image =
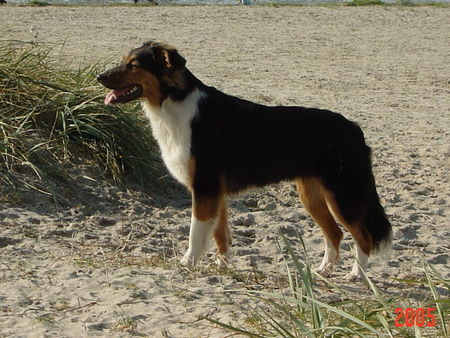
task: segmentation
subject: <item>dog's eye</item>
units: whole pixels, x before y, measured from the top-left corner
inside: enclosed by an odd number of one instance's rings
[[[133,70],[137,68],[137,65],[136,64],[128,63],[127,66],[128,69]]]

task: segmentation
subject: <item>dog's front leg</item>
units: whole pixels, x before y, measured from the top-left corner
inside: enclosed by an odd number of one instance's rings
[[[212,238],[214,231],[217,227],[220,218],[219,213],[220,199],[215,197],[204,197],[193,194],[193,204],[191,220],[191,225],[189,237],[189,247],[186,253],[182,259],[181,263],[188,266],[194,266],[202,257],[205,252],[208,248]]]

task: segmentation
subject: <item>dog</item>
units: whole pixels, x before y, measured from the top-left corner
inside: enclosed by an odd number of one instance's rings
[[[188,249],[181,261],[187,265],[195,265],[207,249],[209,240],[213,237],[217,247],[219,264],[227,265],[230,258],[231,232],[227,219],[227,202],[229,197],[252,188],[259,187],[284,180],[294,181],[305,209],[321,228],[325,239],[325,253],[317,272],[329,277],[338,258],[340,244],[343,234],[337,222],[349,231],[355,241],[356,261],[347,278],[353,280],[362,279],[370,255],[390,248],[392,228],[379,199],[372,170],[371,150],[366,144],[361,128],[341,115],[328,110],[291,106],[266,106],[228,95],[213,87],[205,85],[186,68],[186,61],[175,48],[167,44],[149,41],[127,53],[119,65],[98,75],[97,79],[104,86],[112,90],[105,96],[105,104],[117,104],[139,99],[150,122],[153,134],[159,145],[164,162],[172,175],[192,193],[192,213]]]

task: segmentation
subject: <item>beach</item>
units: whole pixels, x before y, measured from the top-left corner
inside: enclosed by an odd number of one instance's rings
[[[406,285],[399,280],[423,279],[422,261],[427,262],[446,279],[450,278],[449,174],[450,114],[450,9],[435,7],[252,6],[52,7],[21,7],[8,5],[0,7],[1,40],[18,40],[51,47],[55,62],[77,68],[98,62],[112,64],[118,63],[124,53],[148,40],[167,42],[177,48],[187,61],[186,66],[202,81],[227,93],[267,105],[296,105],[329,109],[340,113],[360,125],[370,146],[378,192],[394,231],[393,249],[390,257],[373,257],[367,273],[379,289],[393,297],[409,297],[414,304],[426,291],[422,284]],[[20,204],[3,197],[0,208],[0,336],[56,336],[63,337],[140,335],[154,337],[226,337],[227,333],[198,316],[206,316],[242,326],[251,309],[261,307],[261,301],[245,295],[248,290],[279,290],[286,286],[286,273],[280,236],[280,231],[303,256],[297,232],[302,235],[313,268],[320,264],[324,246],[319,228],[300,205],[294,184],[284,182],[240,196],[230,203],[230,221],[233,231],[232,272],[219,271],[215,266],[213,250],[200,264],[199,270],[191,271],[177,263],[187,249],[190,218],[190,196],[182,190],[165,198],[122,189],[75,167],[69,174],[77,185],[64,203],[55,203],[54,197],[34,191],[22,191]],[[350,270],[354,261],[349,233],[345,232],[339,262],[331,279],[357,298],[370,297],[365,284],[346,282],[343,278]],[[321,283],[317,287],[323,301],[339,298]]]

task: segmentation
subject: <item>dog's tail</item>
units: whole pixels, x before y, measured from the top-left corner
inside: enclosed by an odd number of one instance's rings
[[[371,202],[367,211],[363,224],[371,236],[372,242],[372,249],[371,254],[380,255],[389,255],[392,243],[392,226],[387,217],[385,211],[380,202],[379,197],[376,191],[374,180],[372,180],[373,184],[371,188],[372,192],[370,198]]]
[[[342,151],[337,159],[334,172],[328,171],[326,183],[326,187],[333,192],[339,211],[345,222],[349,227],[356,240],[360,240],[360,244],[365,244],[365,248],[372,254],[389,254],[392,241],[392,226],[388,219],[382,206],[376,189],[375,180],[372,170],[371,149],[366,145],[362,131],[356,124],[352,124],[353,127],[349,130],[353,136],[353,142]]]

